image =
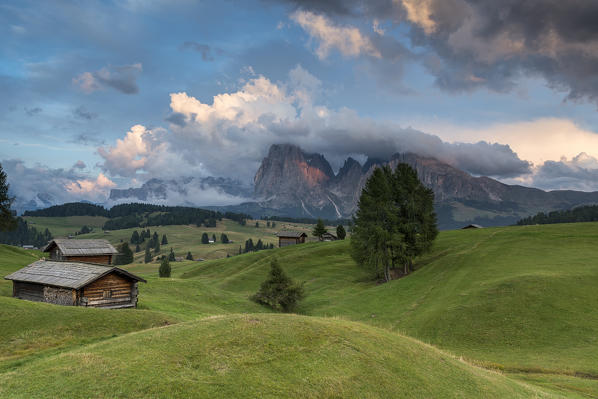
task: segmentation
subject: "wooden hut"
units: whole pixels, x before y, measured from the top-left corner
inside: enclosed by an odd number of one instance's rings
[[[111,264],[113,256],[119,253],[107,240],[101,239],[54,239],[44,248],[43,252],[48,252],[50,260],[78,262],[87,262],[101,264]]]
[[[137,289],[138,282],[146,282],[145,280],[120,268],[94,264],[58,261],[51,261],[39,260],[5,277],[5,279],[13,281],[13,297],[27,300],[71,306],[84,306],[110,308],[125,308],[136,307],[138,290]]]
[[[330,241],[334,241],[338,240],[338,237],[335,235],[329,232],[327,232],[323,234],[322,235],[320,239],[321,239],[321,241],[329,242]]]
[[[303,232],[289,231],[282,231],[277,233],[277,237],[279,238],[279,247],[283,247],[296,244],[305,243],[305,239],[307,238],[307,234]]]
[[[466,226],[461,229],[478,229],[483,228],[483,226],[476,224],[470,224]]]

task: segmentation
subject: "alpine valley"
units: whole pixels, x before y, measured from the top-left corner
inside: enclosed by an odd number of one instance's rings
[[[397,153],[387,160],[368,159],[363,165],[349,157],[336,175],[324,155],[304,152],[299,146],[287,144],[276,144],[271,146],[255,175],[253,188],[241,182],[222,178],[183,178],[176,180],[150,179],[139,188],[115,189],[111,191],[108,203],[129,202],[153,202],[186,205],[200,205],[206,208],[248,213],[253,216],[323,217],[328,219],[349,218],[355,211],[361,190],[374,169],[385,164],[394,167],[401,161],[414,167],[423,183],[434,191],[440,229],[458,228],[470,223],[491,226],[512,224],[521,218],[538,212],[565,209],[583,205],[598,203],[598,192],[562,191],[548,191],[516,185],[508,185],[488,177],[476,177],[440,161],[410,153]],[[189,200],[195,192],[201,193],[209,189],[220,197],[223,205],[218,205],[213,202],[200,203]]]

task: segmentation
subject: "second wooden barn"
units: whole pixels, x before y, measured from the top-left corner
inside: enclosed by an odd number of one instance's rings
[[[84,306],[110,308],[119,308],[136,307],[138,293],[137,284],[146,280],[119,268],[101,265],[69,262],[39,260],[5,277],[5,279],[13,281],[13,296],[22,299],[71,306]]]
[[[113,256],[119,253],[107,240],[101,239],[55,239],[50,241],[43,251],[49,253],[51,260],[97,263],[104,264],[111,264]]]

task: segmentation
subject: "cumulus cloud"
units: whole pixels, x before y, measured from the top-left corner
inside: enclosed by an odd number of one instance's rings
[[[335,48],[344,56],[350,56],[367,55],[379,58],[381,54],[368,37],[362,34],[358,28],[350,26],[340,26],[335,24],[324,15],[319,15],[309,11],[297,10],[290,15],[290,18],[298,24],[313,37],[320,41],[316,53],[320,59],[325,59],[331,50]]]
[[[136,80],[139,75],[142,71],[142,63],[119,66],[108,66],[94,72],[85,72],[72,79],[73,84],[77,86],[86,93],[91,93],[98,90],[102,90],[106,88],[111,88],[126,94],[137,94],[139,90]]]
[[[142,174],[153,177],[200,175],[210,175],[240,178],[246,182],[251,180],[269,146],[274,143],[294,143],[311,152],[322,152],[332,159],[341,159],[349,153],[379,158],[388,158],[396,152],[413,152],[421,155],[434,157],[475,174],[505,177],[514,176],[531,171],[529,163],[519,158],[508,145],[492,144],[487,142],[450,144],[442,141],[439,137],[411,129],[406,129],[392,123],[381,123],[362,117],[348,108],[333,109],[317,104],[322,82],[298,65],[289,74],[288,81],[275,83],[260,75],[251,79],[235,92],[217,94],[209,105],[184,92],[171,94],[171,108],[173,115],[169,129],[149,129],[140,125],[135,126],[113,146],[97,150],[104,159],[103,169],[112,175],[132,177]]]

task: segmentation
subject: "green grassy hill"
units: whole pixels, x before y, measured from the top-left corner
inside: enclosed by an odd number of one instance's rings
[[[407,397],[443,397],[438,392],[447,392],[446,397],[533,397],[536,393],[514,381],[525,381],[538,389],[571,397],[598,397],[598,223],[584,223],[441,232],[432,252],[417,262],[418,270],[406,278],[378,285],[349,258],[347,242],[315,243],[203,262],[175,262],[172,279],[157,279],[157,264],[132,264],[126,268],[147,278],[149,283],[140,285],[140,310],[120,312],[69,308],[27,303],[32,308],[16,333],[0,329],[0,338],[30,346],[23,361],[11,359],[0,372],[0,385],[15,396],[24,395],[25,382],[32,384],[32,393],[40,392],[45,383],[50,392],[58,387],[40,371],[49,368],[57,379],[83,388],[97,384],[88,372],[74,373],[68,363],[99,362],[104,377],[123,382],[120,387],[137,378],[149,380],[132,366],[142,364],[135,353],[159,359],[153,376],[165,375],[160,394],[148,386],[147,397],[175,397],[188,389],[199,394],[243,395],[236,381],[241,367],[250,369],[248,397],[257,392],[276,397],[278,386],[282,396],[293,396],[293,387],[300,386],[307,396],[363,396],[364,386],[373,389],[371,397],[401,397],[393,387],[367,373],[369,366],[381,374],[386,364],[400,364],[381,379],[396,382],[405,378]],[[266,276],[271,258],[276,257],[291,277],[305,282],[307,296],[297,312],[312,317],[255,315],[268,310],[248,300]],[[69,329],[68,322],[80,310],[79,326],[101,324],[103,315],[117,315],[114,324],[86,342]],[[5,274],[30,262],[37,254],[3,246],[0,251],[8,261],[0,261],[0,270]],[[39,331],[52,326],[53,317],[67,342],[36,353]],[[332,345],[328,356],[317,344],[322,325],[337,332],[360,331],[352,336],[343,335],[346,344]],[[22,301],[0,297],[0,328],[15,319]],[[273,358],[264,357],[270,349],[283,347],[285,333],[299,340],[292,349]],[[300,338],[281,327],[279,319],[310,336],[315,346],[302,346]],[[417,359],[409,357],[405,342],[430,350]],[[420,374],[400,375],[402,367],[422,368],[435,379],[427,380]],[[256,336],[271,330],[278,340],[260,341]],[[106,397],[132,395],[128,392],[99,391]],[[10,296],[10,285],[0,282],[0,295]],[[343,362],[347,347],[364,354],[363,358],[353,354]],[[433,356],[441,356],[456,374],[445,374],[444,363]],[[129,334],[168,322],[177,325]],[[473,365],[506,373],[508,378],[478,369]],[[218,359],[228,359],[220,376]],[[422,390],[411,390],[412,378],[420,384]],[[326,370],[336,370],[338,374],[325,380]],[[447,380],[447,386],[436,392],[435,385]],[[447,355],[418,341],[428,343],[453,355]],[[246,342],[249,353],[236,355]],[[370,348],[364,343],[371,339],[380,345]],[[142,339],[150,347],[146,350],[135,342]],[[259,382],[264,378],[272,378],[272,385]],[[186,358],[185,349],[198,355]],[[254,333],[252,319],[261,327]],[[242,312],[252,316],[225,316]],[[436,366],[424,365],[431,358]],[[487,393],[475,389],[485,385]],[[47,322],[38,322],[41,313]],[[0,353],[11,345],[0,346]],[[419,360],[425,363],[403,363]]]
[[[117,397],[122,398],[158,398],[220,397],[233,398],[332,397],[453,398],[457,397],[482,398],[541,398],[556,397],[498,374],[476,368],[414,340],[384,330],[346,321],[289,315],[250,314],[217,317],[130,334],[97,344],[34,361],[17,370],[0,375],[0,396],[15,398],[50,397],[91,398]]]

